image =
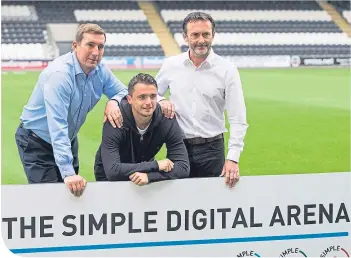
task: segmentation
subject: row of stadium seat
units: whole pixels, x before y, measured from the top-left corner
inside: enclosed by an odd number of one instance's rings
[[[342,12],[342,13],[346,20],[350,23],[351,23],[351,11],[349,10],[345,11]]]
[[[84,10],[80,9],[78,10],[74,10],[74,14],[76,19],[78,22],[83,21],[89,20],[102,21],[146,21],[147,19],[143,11],[141,10]]]
[[[160,45],[160,43],[159,39],[155,33],[142,33],[138,34],[134,33],[133,34],[125,33],[127,34],[113,33],[107,33],[106,38],[107,38],[106,43],[106,45],[115,45],[136,46],[147,46]]]
[[[196,1],[157,1],[158,5],[161,9],[188,9],[197,9],[201,8],[209,10],[209,9],[218,10],[281,10],[320,10],[319,5],[314,1],[265,1],[259,1],[201,1],[200,3]]]
[[[239,55],[243,53],[257,53],[263,55],[271,55],[276,53],[291,55],[300,54],[327,55],[331,53],[345,53],[347,48],[350,44],[350,40],[335,24],[328,13],[321,9],[317,3],[312,1],[255,1],[251,2],[241,1],[232,2],[228,1],[184,2],[160,1],[156,3],[164,20],[179,46],[182,50],[187,49],[182,36],[182,21],[189,12],[201,9],[211,14],[216,22],[216,35],[213,45],[218,54]],[[159,39],[153,32],[144,13],[139,7],[137,2],[117,1],[72,1],[49,2],[31,1],[16,2],[10,1],[2,1],[2,8],[7,12],[2,17],[2,44],[9,45],[15,43],[39,43],[43,45],[48,44],[47,29],[47,23],[78,23],[95,22],[102,26],[107,32],[105,55],[134,55],[138,56],[153,55],[164,55]],[[346,17],[350,16],[350,11],[344,10],[344,6],[338,2],[338,9]],[[27,49],[32,45],[28,44]]]
[[[225,56],[260,56],[279,55],[283,55],[311,57],[341,57],[350,56],[350,45],[214,45],[213,48],[216,53],[220,53]],[[186,46],[181,46],[182,51],[185,51],[189,48]]]
[[[2,12],[1,17],[2,21],[12,20],[31,21],[37,21],[38,19],[34,6],[28,5],[15,5],[13,6],[5,5],[3,6],[2,7]]]
[[[47,50],[48,46],[44,44],[2,44],[1,51],[2,60],[9,60],[13,59],[24,60],[43,60],[50,59],[50,56]]]
[[[342,57],[349,56],[350,52],[350,47],[347,45],[341,45],[337,46],[333,45],[277,45],[274,46],[270,45],[239,45],[235,46],[231,45],[214,45],[213,48],[215,52],[227,56],[244,56],[257,55],[261,56],[268,55],[293,55],[309,57],[316,57],[320,56],[327,57]],[[1,54],[3,60],[9,60],[13,59],[26,60],[39,59],[37,60],[49,59],[48,46],[44,44],[2,44]],[[143,53],[143,56],[163,56],[163,49],[159,46],[106,46],[105,51],[105,56],[135,56],[135,53]],[[186,51],[188,47],[186,46],[182,46],[182,51]]]
[[[342,33],[216,33],[213,43],[215,45],[282,45],[347,45],[351,43],[351,39],[346,34]],[[182,34],[178,33],[174,35],[179,46],[185,44]]]
[[[288,21],[290,22],[282,21],[225,21],[221,20],[216,22],[216,33],[231,33],[235,32],[238,33],[270,33],[268,32],[277,33],[292,33],[294,32],[299,33],[322,32],[326,33],[335,32],[341,32],[338,26],[334,23],[330,21]],[[182,32],[182,21],[172,21],[167,23],[169,29],[173,34]]]
[[[171,21],[182,21],[186,15],[190,12],[199,11],[203,11],[208,13],[212,16],[214,20],[219,21],[331,21],[331,18],[326,11],[280,11],[275,10],[255,11],[249,11],[227,10],[195,10],[161,10],[161,14],[163,18],[166,22]]]

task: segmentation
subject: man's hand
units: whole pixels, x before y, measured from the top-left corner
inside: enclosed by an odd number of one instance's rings
[[[171,160],[167,159],[163,159],[165,160],[157,161],[159,168],[160,171],[170,172],[173,168],[174,167],[174,163]]]
[[[118,128],[121,128],[123,124],[123,118],[119,108],[118,104],[116,100],[109,100],[106,104],[106,105],[104,113],[104,119],[103,123],[107,122],[107,118],[111,124],[115,129],[117,125]]]
[[[221,176],[224,176],[225,178],[225,183],[230,187],[234,187],[235,185],[239,180],[240,179],[239,168],[238,164],[235,162],[230,160],[226,160],[222,171]]]
[[[68,176],[64,178],[64,182],[73,195],[77,197],[80,197],[85,189],[87,183],[85,179],[82,177],[78,175],[71,175],[73,176]]]
[[[160,107],[161,105],[162,112],[166,118],[172,119],[174,117],[175,113],[175,109],[174,104],[170,101],[166,99],[159,101]]]
[[[137,172],[133,173],[133,174],[129,176],[129,179],[135,184],[139,186],[142,186],[148,184],[149,180],[148,179],[148,175],[146,173]]]

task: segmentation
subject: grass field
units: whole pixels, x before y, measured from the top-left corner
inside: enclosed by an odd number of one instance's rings
[[[350,71],[346,69],[254,69],[250,70],[240,70],[246,103],[249,127],[245,140],[245,147],[241,157],[240,166],[241,175],[259,175],[305,173],[350,171]],[[22,184],[27,182],[19,158],[14,136],[22,110],[30,95],[40,72],[29,72],[16,74],[10,72],[2,74],[2,184]],[[104,97],[89,115],[79,134],[79,142],[80,174],[90,181],[94,181],[93,171],[94,157],[101,138],[103,112],[106,101]],[[139,71],[119,71],[115,73],[126,85],[130,78]],[[165,157],[164,148],[157,158]],[[143,71],[155,75],[157,71]]]

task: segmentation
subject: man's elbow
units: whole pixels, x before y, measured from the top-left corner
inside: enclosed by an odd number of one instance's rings
[[[115,173],[111,171],[107,171],[106,174],[106,178],[107,176],[108,181],[117,181],[117,177]]]
[[[177,175],[176,178],[180,179],[184,178],[188,178],[190,173],[190,168],[189,164],[180,164],[178,168],[177,169],[177,173],[174,173]]]
[[[184,173],[184,177],[182,178],[188,178],[190,174],[190,165],[188,164],[187,163],[186,168]]]
[[[123,181],[122,176],[122,174],[118,166],[116,167],[117,166],[113,166],[105,170],[106,172],[106,176],[109,182],[110,181]]]

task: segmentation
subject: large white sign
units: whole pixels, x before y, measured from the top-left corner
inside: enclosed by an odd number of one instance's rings
[[[350,222],[351,202],[351,173],[343,173],[243,177],[234,189],[226,188],[222,178],[187,179],[161,182],[141,187],[136,186],[129,182],[111,182],[89,183],[82,198],[76,198],[69,193],[63,184],[55,184],[2,186],[2,236],[7,247],[16,254],[28,256],[182,256],[229,256],[233,257],[262,256],[287,257],[291,256],[310,257],[349,257],[351,253],[351,226]]]

